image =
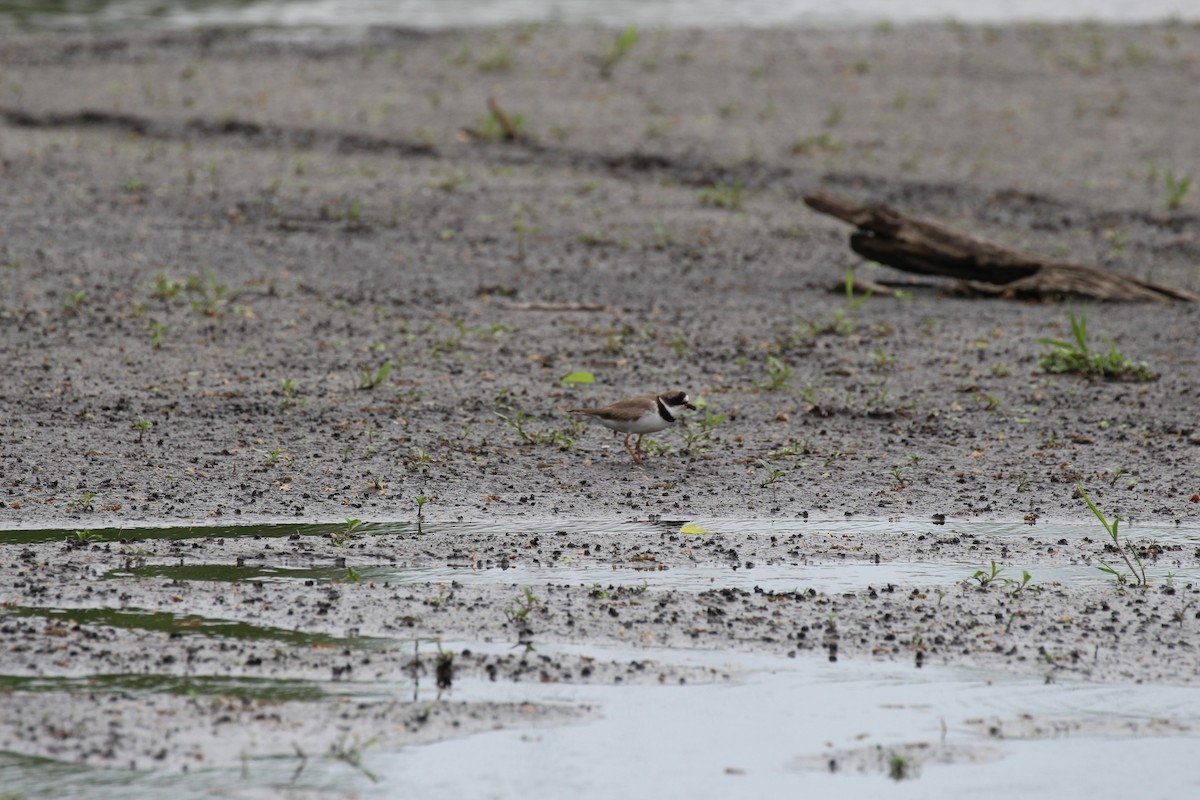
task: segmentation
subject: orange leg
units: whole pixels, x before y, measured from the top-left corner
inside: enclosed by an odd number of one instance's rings
[[[635,452],[635,450],[629,446],[629,435],[627,435],[624,440],[624,444],[634,462],[640,462],[641,460],[640,452]],[[638,445],[640,451],[640,438],[639,436]]]
[[[636,450],[638,458],[639,463],[643,458],[641,449],[642,435],[639,436],[636,442]]]

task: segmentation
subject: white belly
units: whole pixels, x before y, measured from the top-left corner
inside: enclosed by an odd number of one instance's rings
[[[644,415],[636,420],[628,421],[599,419],[600,422],[611,429],[630,434],[645,434],[660,431],[668,427],[670,423],[664,419],[655,411]]]

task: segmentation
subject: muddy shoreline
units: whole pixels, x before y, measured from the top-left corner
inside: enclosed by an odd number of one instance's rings
[[[1194,684],[1195,584],[1185,577],[1200,567],[1198,308],[1184,304],[1089,307],[1091,343],[1145,361],[1155,380],[1119,383],[1045,372],[1042,339],[1070,337],[1069,304],[981,300],[854,258],[843,226],[805,210],[798,198],[815,187],[892,204],[1016,246],[1200,290],[1200,201],[1194,191],[1168,210],[1168,186],[1200,161],[1189,97],[1200,76],[1200,28],[1164,26],[924,26],[899,30],[649,31],[606,78],[597,59],[608,32],[547,27],[429,34],[395,30],[289,39],[258,30],[136,35],[0,35],[0,104],[0,348],[4,353],[0,530],[61,529],[42,540],[7,532],[0,550],[4,692],[0,749],[104,766],[179,769],[290,753],[297,738],[344,761],[374,736],[391,748],[500,727],[586,720],[592,710],[553,704],[362,698],[356,715],[329,688],[362,675],[363,693],[437,672],[437,643],[454,641],[461,680],[668,683],[737,680],[739,676],[630,657],[555,653],[556,645],[704,650],[976,667],[1065,681]],[[706,401],[704,411],[647,442],[650,458],[634,466],[608,430],[577,424],[565,410],[677,386]],[[1080,482],[1108,517],[1120,516],[1157,579],[1150,589],[1037,577],[1116,558],[1075,486]],[[343,529],[348,519],[426,524],[430,529],[178,538],[100,530],[318,520]],[[950,565],[962,578],[805,591],[805,566]],[[766,568],[797,576],[794,591],[746,587],[679,590],[655,576]],[[963,582],[990,562],[1031,569],[1038,590]],[[831,289],[850,269],[902,291],[857,302]],[[489,96],[523,119],[522,141],[494,141],[485,116]],[[193,678],[263,680],[259,689],[217,684],[210,703],[184,699]],[[137,673],[159,677],[157,689],[117,683],[91,692],[66,682]],[[272,681],[310,682],[316,695],[287,699],[261,692]],[[726,519],[763,525],[685,535],[683,522]],[[175,720],[169,741],[139,733],[153,720]],[[943,527],[891,535],[877,521],[931,525]],[[646,570],[645,581],[608,582],[612,570]],[[39,718],[31,710],[52,700],[62,719]],[[424,568],[484,574],[473,583]],[[986,520],[1013,524],[1009,532],[971,528]],[[535,644],[526,655],[481,647]],[[563,383],[583,370],[594,384]]]
[[[1069,338],[1068,307],[947,297],[932,283],[856,264],[842,226],[805,210],[798,195],[817,186],[939,217],[1008,243],[1103,264],[1188,288],[1198,286],[1195,193],[1173,212],[1163,210],[1165,173],[1200,161],[1178,102],[1197,70],[1195,28],[1181,27],[955,30],[657,33],[608,81],[589,57],[600,33],[557,29],[440,35],[378,32],[363,40],[286,45],[246,33],[132,38],[8,37],[2,65],[11,87],[4,140],[5,204],[3,293],[5,518],[9,523],[367,517],[404,519],[423,495],[433,519],[481,519],[526,514],[585,517],[835,515],[1087,518],[1073,487],[1082,478],[1110,513],[1164,521],[1197,516],[1196,307],[1109,305],[1089,317],[1094,347],[1112,343],[1161,377],[1148,383],[1099,382],[1040,370],[1041,338]],[[632,468],[607,430],[575,426],[565,409],[677,385],[709,401],[710,423],[660,434],[662,455]],[[460,129],[477,125],[489,94],[527,116],[532,144],[473,142]],[[874,297],[855,307],[829,289],[854,265],[867,277],[909,285],[905,299]],[[581,369],[596,375],[596,384],[568,386],[559,379]],[[424,143],[425,153],[380,149],[369,142]],[[530,310],[577,302],[602,311]]]
[[[264,758],[348,760],[368,741],[377,753],[485,731],[584,723],[603,711],[575,703],[481,699],[479,686],[564,685],[698,685],[744,681],[750,657],[890,662],[917,671],[947,667],[1066,683],[1194,685],[1200,678],[1194,657],[1200,548],[1188,530],[1139,531],[1138,540],[1153,583],[1147,588],[1118,585],[1097,570],[1117,556],[1081,526],[985,532],[947,525],[893,534],[795,522],[754,533],[752,523],[685,536],[674,523],[556,525],[494,522],[486,526],[445,525],[399,533],[365,529],[346,536],[290,525],[169,538],[171,531],[67,533],[54,538],[6,534],[1,565],[5,711],[0,717],[0,749],[75,763],[140,770],[222,769]],[[1187,734],[1186,720],[1160,720],[1120,735]],[[860,574],[861,585],[823,589],[823,566]],[[1099,721],[1061,716],[1038,723],[1058,729],[1098,730]],[[721,668],[677,663],[683,654],[719,654]],[[1001,716],[995,724],[1010,731],[1030,722]],[[979,747],[948,751],[970,761]],[[939,744],[927,758],[949,759]]]

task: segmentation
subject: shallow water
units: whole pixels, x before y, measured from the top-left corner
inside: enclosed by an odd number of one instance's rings
[[[770,565],[748,568],[737,566],[694,566],[644,569],[522,565],[481,569],[444,567],[430,568],[357,567],[354,572],[358,580],[397,585],[456,582],[463,585],[497,584],[538,586],[548,584],[610,587],[636,585],[650,589],[695,592],[728,588],[782,592],[815,590],[824,593],[847,592],[896,585],[923,587],[946,586],[970,579],[979,567],[972,563],[886,563],[878,564],[850,564]],[[346,582],[346,567],[233,567],[221,565],[158,565],[114,570],[104,575],[111,580],[126,577],[159,577],[178,580]],[[1092,566],[1038,566],[1028,568],[1031,575],[1030,587],[1045,584],[1109,583],[1114,579]],[[1172,579],[1183,582],[1200,580],[1200,568],[1173,570]],[[998,577],[1020,580],[1025,569],[1019,564],[1006,563]]]
[[[1163,686],[1052,684],[962,669],[912,669],[866,662],[829,664],[819,659],[577,646],[569,648],[546,647],[543,652],[584,653],[706,666],[735,674],[731,684],[688,686],[614,686],[458,681],[450,698],[585,704],[599,709],[599,719],[568,727],[498,731],[389,753],[366,750],[363,766],[378,778],[377,783],[342,762],[311,760],[296,778],[297,759],[251,761],[239,770],[208,770],[185,775],[88,770],[52,762],[0,756],[0,779],[8,790],[42,796],[155,797],[168,789],[178,798],[216,796],[259,797],[281,789],[327,796],[455,798],[464,797],[560,798],[567,795],[678,798],[773,796],[815,791],[839,797],[948,797],[953,796],[1055,798],[1096,797],[1192,797],[1200,785],[1200,774],[1190,769],[1200,723],[1200,689]],[[895,783],[874,765],[898,754],[941,749],[953,763],[926,763],[907,779]],[[839,772],[828,771],[830,756],[839,760]]]
[[[497,731],[389,752],[364,750],[364,772],[332,759],[310,758],[298,776],[295,757],[248,761],[243,768],[174,773],[100,770],[0,753],[0,786],[21,796],[154,797],[267,797],[290,791],[306,796],[561,797],[567,794],[696,798],[824,793],[839,797],[944,797],[955,796],[1062,798],[1097,796],[1200,797],[1200,770],[1190,770],[1200,724],[1200,689],[1181,686],[1059,683],[992,672],[820,658],[538,642],[537,653],[699,666],[730,675],[731,681],[700,685],[616,685],[457,680],[443,699],[431,682],[283,680],[147,673],[53,677],[0,676],[0,692],[79,692],[120,695],[242,696],[277,702],[391,697],[422,700],[533,702],[595,708],[597,719],[564,727]],[[690,564],[644,569],[566,563],[481,567],[358,565],[353,580],[395,583],[646,585],[651,590],[696,591],[715,588],[849,592],[893,584],[931,588],[950,586],[967,579],[979,564],[947,562],[930,553],[928,561],[776,564]],[[976,536],[1021,543],[1097,538],[1096,525],[980,522],[747,520],[600,521],[543,519],[484,523],[425,523],[422,532],[445,539],[564,534],[567,539],[596,543],[639,533],[677,537],[684,522],[697,522],[728,545],[742,539],[785,535]],[[266,639],[287,647],[407,647],[511,654],[510,642],[346,638],[154,610],[8,607],[0,619],[22,617],[222,639]],[[349,579],[345,558],[331,564],[326,547],[304,563],[290,551],[271,563],[205,563],[205,552],[190,549],[189,561],[133,557],[122,567],[96,572],[106,581],[338,582]],[[155,540],[327,537],[345,525],[280,523],[243,526],[111,529],[91,533],[100,547],[152,546]],[[1094,566],[1031,566],[1035,584],[1110,582]],[[1135,540],[1196,548],[1200,532],[1178,526],[1144,526],[1125,529]],[[75,538],[73,530],[0,531],[0,552],[16,555],[25,545]],[[404,521],[363,524],[354,536],[416,536],[417,525]],[[918,762],[932,752],[942,754],[899,783],[885,775],[893,756]],[[1200,570],[1175,570],[1177,580],[1200,580]],[[1004,563],[1004,577],[1020,577],[1021,563]]]
[[[964,671],[895,669],[871,664],[829,665],[813,660],[747,659],[740,666],[751,671],[734,685],[693,687],[585,687],[570,693],[576,701],[596,703],[603,709],[603,720],[550,732],[500,732],[369,759],[367,765],[392,785],[428,798],[453,797],[465,787],[487,787],[491,797],[561,797],[567,788],[588,796],[602,786],[617,796],[674,797],[774,796],[810,790],[836,797],[878,796],[919,797],[977,796],[1082,797],[1099,788],[1103,797],[1144,796],[1149,770],[1187,761],[1197,744],[1194,732],[1175,738],[1136,739],[1107,731],[1107,721],[1158,718],[1193,727],[1200,722],[1200,690],[1163,687],[1049,685]],[[803,759],[839,749],[892,748],[915,742],[962,747],[962,765],[927,765],[914,780],[893,784],[880,774],[805,769]],[[1034,742],[1000,740],[968,722],[982,717],[1005,721],[1021,716],[1093,723],[1097,732]],[[1198,776],[1176,769],[1151,789],[1154,796],[1192,796]],[[564,688],[540,689],[552,698]],[[1121,758],[1101,760],[1104,752]]]
[[[1023,522],[947,519],[944,523],[906,518],[875,519],[687,518],[628,520],[547,517],[480,521],[428,521],[420,525],[410,520],[379,520],[363,522],[355,531],[356,535],[427,534],[531,534],[618,535],[631,532],[679,533],[681,527],[693,522],[713,534],[785,535],[791,533],[875,533],[883,535],[940,535],[961,534],[1021,538],[1037,535],[1045,539],[1065,538],[1074,542],[1086,537],[1099,538],[1105,535],[1099,524],[1046,521],[1031,525]],[[327,536],[346,527],[344,521],[308,522],[268,521],[233,525],[180,524],[171,526],[144,524],[86,529],[86,533],[96,541],[139,541],[147,539],[168,539],[247,537]],[[1122,521],[1121,534],[1137,539],[1177,544],[1200,544],[1200,530],[1180,525],[1164,524],[1139,524]],[[56,541],[74,537],[83,526],[48,528],[13,528],[0,531],[0,545]]]
[[[724,588],[785,592],[811,589],[823,592],[853,591],[896,584],[923,587],[946,586],[966,580],[989,563],[972,560],[949,560],[930,555],[930,560],[829,563],[770,564],[747,562],[668,566],[648,560],[644,567],[576,565],[567,560],[547,565],[490,563],[467,566],[399,567],[383,565],[355,565],[351,573],[343,559],[323,563],[282,552],[268,559],[256,558],[254,565],[221,563],[150,563],[131,565],[103,573],[107,579],[159,577],[178,580],[249,581],[310,581],[316,583],[364,580],[393,584],[441,583],[556,584],[644,585],[657,590],[701,591]],[[957,536],[991,537],[1017,546],[1035,535],[1037,540],[1075,545],[1085,538],[1103,539],[1104,532],[1094,524],[949,521],[944,524],[903,520],[778,520],[715,519],[643,521],[538,519],[517,521],[412,523],[407,521],[362,523],[354,537],[427,534],[469,540],[475,536],[544,536],[561,534],[591,542],[648,532],[674,536],[689,522],[698,524],[714,536],[739,537],[838,534],[886,537]],[[109,528],[88,531],[89,542],[140,545],[157,540],[311,537],[326,537],[345,528],[343,523],[262,523],[245,525]],[[1028,569],[1032,585],[1112,581],[1111,577],[1088,564],[1059,565],[1025,564],[1018,553],[1000,563],[1001,577],[1019,581]],[[1124,526],[1122,540],[1190,548],[1200,547],[1200,530],[1173,525]],[[0,530],[0,546],[72,540],[77,532],[63,529]],[[1200,569],[1150,565],[1147,573],[1156,580],[1200,581]],[[709,536],[692,536],[698,543]]]
[[[1160,21],[1172,17],[1196,19],[1196,5],[1175,0],[1063,0],[1050,4],[1036,0],[1000,0],[984,3],[967,0],[915,0],[906,4],[881,0],[851,0],[834,5],[810,0],[746,0],[734,4],[717,0],[435,0],[192,0],[183,4],[157,0],[98,0],[86,3],[0,3],[0,19],[9,25],[67,27],[125,26],[186,27],[201,25],[344,26],[388,25],[433,29],[455,27],[546,22],[581,24],[693,27],[806,25],[819,26],[874,24],[884,20],[899,24],[953,20],[975,23],[1005,23],[1030,20],[1064,22],[1087,20],[1116,23]]]

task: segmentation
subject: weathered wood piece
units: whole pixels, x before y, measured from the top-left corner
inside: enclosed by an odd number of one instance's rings
[[[804,196],[805,203],[816,211],[834,216],[853,225],[858,229],[850,238],[850,247],[864,257],[908,272],[959,278],[971,292],[992,296],[1044,298],[1069,295],[1107,301],[1172,301],[1200,302],[1200,293],[1160,285],[1117,272],[1045,257],[1001,245],[957,231],[942,223],[910,216],[883,204],[858,204],[823,191],[817,191]]]

